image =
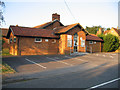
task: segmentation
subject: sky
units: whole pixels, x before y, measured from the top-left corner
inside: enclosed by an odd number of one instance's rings
[[[64,25],[68,25],[76,23],[80,23],[85,29],[86,26],[90,27],[95,26],[99,26],[99,25],[105,28],[113,27],[117,28],[118,24],[118,2],[119,0],[4,0],[6,6],[4,9],[4,10],[3,14],[5,18],[5,24],[2,25],[2,28],[9,28],[10,25],[16,25],[28,27],[33,27],[47,22],[52,21],[52,15],[53,13],[57,13],[60,14],[60,20]],[[66,1],[68,6],[69,6],[70,11],[68,9],[65,3],[65,1]],[[71,10],[72,14],[70,13]]]

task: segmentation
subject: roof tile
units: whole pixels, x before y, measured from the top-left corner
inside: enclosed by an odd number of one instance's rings
[[[102,39],[97,36],[93,35],[88,35],[86,36],[86,40],[90,41],[88,40],[99,41],[104,41]]]
[[[15,36],[25,36],[38,37],[44,37],[55,38],[59,38],[59,36],[53,34],[53,30],[45,29],[32,28],[26,27],[12,26],[9,27],[12,29]]]

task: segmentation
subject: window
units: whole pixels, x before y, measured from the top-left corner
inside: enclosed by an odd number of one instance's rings
[[[12,42],[12,38],[10,38],[10,44]]]
[[[56,40],[54,39],[53,38],[52,43],[56,43]]]
[[[35,38],[35,42],[42,42],[42,38]]]
[[[9,43],[9,38],[8,40],[8,45]]]
[[[93,43],[96,44],[96,42]]]
[[[16,37],[14,37],[14,42],[16,42]]]
[[[68,47],[72,47],[72,35],[67,35],[67,45]]]
[[[93,41],[89,41],[89,44],[93,44]]]
[[[85,40],[81,40],[81,47],[85,47]]]
[[[45,39],[45,42],[48,42],[48,39]]]

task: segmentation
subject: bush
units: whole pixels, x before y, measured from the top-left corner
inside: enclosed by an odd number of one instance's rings
[[[104,34],[100,34],[96,36],[100,37],[102,40],[104,40],[105,35]]]
[[[103,47],[105,52],[111,52],[117,50],[119,47],[119,41],[118,37],[115,36],[111,34],[106,34],[108,35],[104,36],[103,41],[104,39],[104,47]]]

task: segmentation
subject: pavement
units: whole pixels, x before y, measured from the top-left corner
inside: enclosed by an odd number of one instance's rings
[[[118,88],[119,77],[118,73],[118,67],[119,63],[118,60],[120,57],[120,55],[117,53],[94,53],[92,54],[87,54],[59,55],[47,55],[23,56],[5,57],[3,58],[3,62],[7,63],[9,65],[14,69],[16,70],[16,73],[14,74],[7,74],[3,75],[3,88],[83,88],[88,89],[95,86],[98,86],[98,88]]]

